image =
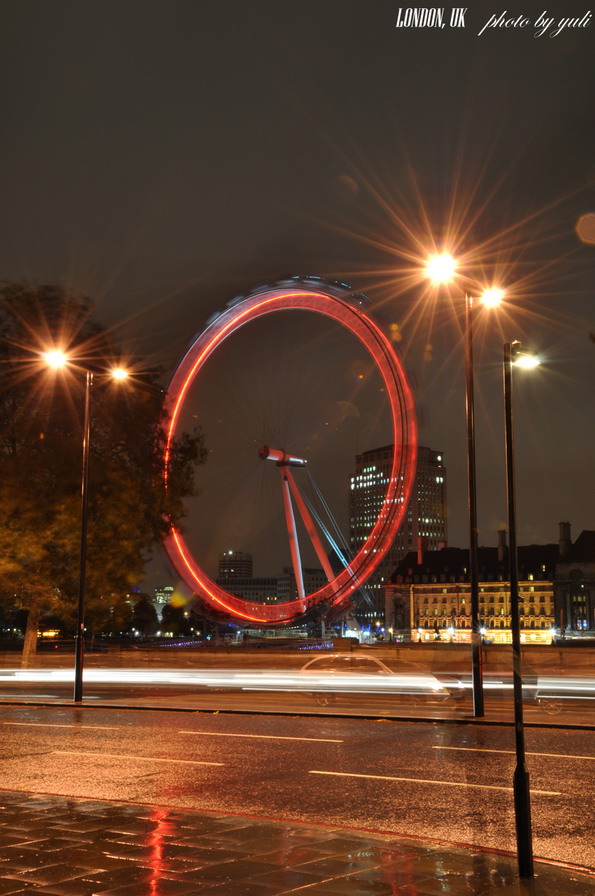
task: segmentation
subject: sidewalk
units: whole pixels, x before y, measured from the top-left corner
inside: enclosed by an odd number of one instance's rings
[[[182,893],[204,896],[271,896],[293,893],[303,896],[384,896],[496,896],[594,896],[595,875],[537,861],[533,882],[519,882],[515,857],[402,837],[241,816],[224,816],[196,811],[0,791],[0,896],[35,893],[62,896],[171,896]]]

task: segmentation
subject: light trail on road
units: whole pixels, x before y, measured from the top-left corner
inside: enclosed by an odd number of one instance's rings
[[[471,719],[471,685],[463,674],[441,673],[443,681],[430,674],[415,675],[396,673],[383,675],[306,673],[300,670],[267,670],[150,668],[107,668],[90,666],[85,671],[85,703],[97,702],[105,707],[150,705],[157,710],[167,708],[237,712],[330,716],[349,715],[362,718]],[[549,675],[534,680],[531,699],[525,701],[527,727],[534,724],[595,726],[594,709],[595,677],[557,679]],[[0,705],[18,693],[18,702],[56,702],[66,699],[73,680],[73,669],[60,667],[0,671]],[[485,676],[486,717],[490,722],[511,723],[512,691],[510,683],[495,673],[492,682]],[[39,681],[54,689],[54,693],[41,695],[28,692]],[[555,682],[566,684],[565,698],[561,698]],[[435,689],[437,684],[442,688],[439,694]]]

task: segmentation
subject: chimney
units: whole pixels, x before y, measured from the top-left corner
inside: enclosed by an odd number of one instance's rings
[[[507,555],[507,533],[505,529],[500,529],[502,530],[498,530],[498,550],[497,554],[498,562],[502,564],[505,560]]]
[[[572,545],[571,536],[571,524],[567,521],[559,522],[559,558],[562,559],[566,558]]]

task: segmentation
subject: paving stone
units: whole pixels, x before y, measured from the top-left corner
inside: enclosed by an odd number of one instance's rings
[[[155,896],[156,891],[161,896],[184,896],[182,894],[197,893],[196,883],[186,882],[188,883],[163,878],[159,878],[157,888],[152,882],[141,884],[137,883],[105,891],[95,891],[94,896]]]
[[[239,861],[227,862],[216,865],[208,865],[200,869],[200,877],[206,881],[214,882],[219,881],[230,881],[241,880],[242,878],[249,879],[266,872],[275,872],[280,870],[274,866],[246,859],[240,859]]]
[[[15,849],[11,847],[2,851],[2,857],[3,861],[0,865],[0,875],[8,874],[10,871],[21,872],[30,870],[32,871],[45,865],[58,864],[55,860],[55,853],[48,855],[27,850]]]
[[[318,874],[314,873],[310,874],[305,872],[298,868],[276,868],[252,878],[253,883],[263,884],[270,887],[281,887],[280,893],[285,890],[292,891],[310,884],[313,882],[319,882],[325,879],[325,875]]]
[[[317,883],[315,887],[300,889],[300,896],[311,896],[315,893],[319,896],[385,896],[401,896],[401,890],[389,885],[384,885],[377,882],[367,883],[363,881],[356,881],[345,878],[332,878]]]
[[[7,879],[0,879],[0,896],[9,896],[9,894],[23,893],[24,883],[22,880],[5,878]]]
[[[127,885],[135,881],[142,882],[152,879],[155,875],[154,871],[130,863],[127,867],[107,871],[103,871],[92,873],[86,873],[81,876],[81,880],[95,884],[97,892],[121,886]]]
[[[475,849],[450,848],[382,835],[357,834],[338,829],[207,815],[203,813],[105,802],[4,792],[0,794],[0,896],[26,896],[43,893],[47,896],[166,896],[190,893],[200,896],[279,896],[290,893],[302,896],[485,896],[595,896],[595,876],[541,862],[536,863],[536,878],[533,882],[519,881],[515,859]]]
[[[248,858],[258,861],[286,867],[300,867],[308,863],[328,857],[328,853],[324,851],[323,847],[315,848],[299,845],[279,848],[269,852],[264,852]]]
[[[254,883],[249,880],[245,881],[233,881],[233,890],[224,884],[216,887],[209,886],[205,889],[195,891],[201,896],[277,896],[281,893],[288,893],[289,891],[275,887],[275,886],[270,887],[260,883]],[[301,890],[295,892],[294,896],[301,896]]]
[[[50,838],[34,840],[26,840],[19,845],[24,850],[28,850],[36,852],[51,853],[60,851],[78,845],[81,841],[76,839],[55,837],[57,838]]]
[[[14,877],[20,879],[25,882],[31,882],[43,885],[60,882],[80,876],[82,870],[77,867],[65,864],[59,864],[57,865],[46,865],[45,867],[23,872],[15,873]]]
[[[95,891],[96,887],[95,883],[83,881],[80,877],[72,880],[59,883],[43,887],[36,888],[34,892],[42,894],[46,894],[46,896],[92,896]]]

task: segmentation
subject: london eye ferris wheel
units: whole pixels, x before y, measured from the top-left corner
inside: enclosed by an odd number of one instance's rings
[[[405,516],[415,473],[417,445],[417,429],[412,393],[402,365],[388,337],[369,312],[369,299],[345,285],[316,278],[292,279],[261,286],[231,302],[223,312],[214,317],[193,341],[175,371],[167,391],[165,405],[168,416],[164,476],[167,485],[172,440],[183,428],[184,409],[192,391],[200,393],[207,364],[233,335],[262,318],[275,315],[280,325],[291,320],[290,312],[307,312],[329,320],[355,338],[358,348],[364,351],[381,383],[386,399],[393,449],[392,466],[383,501],[377,514],[370,522],[366,539],[356,552],[343,560],[342,568],[335,573],[328,559],[328,544],[325,548],[319,526],[320,520],[297,483],[299,469],[307,467],[307,457],[296,454],[292,445],[260,444],[257,451],[261,458],[275,462],[281,476],[279,502],[282,506],[297,593],[288,600],[265,603],[245,599],[230,590],[206,571],[205,564],[190,547],[185,534],[173,526],[165,542],[166,553],[183,581],[217,617],[255,626],[285,625],[298,622],[306,616],[329,610],[335,613],[350,605],[354,597],[381,563]],[[324,583],[309,593],[304,581],[296,515],[324,573]]]

